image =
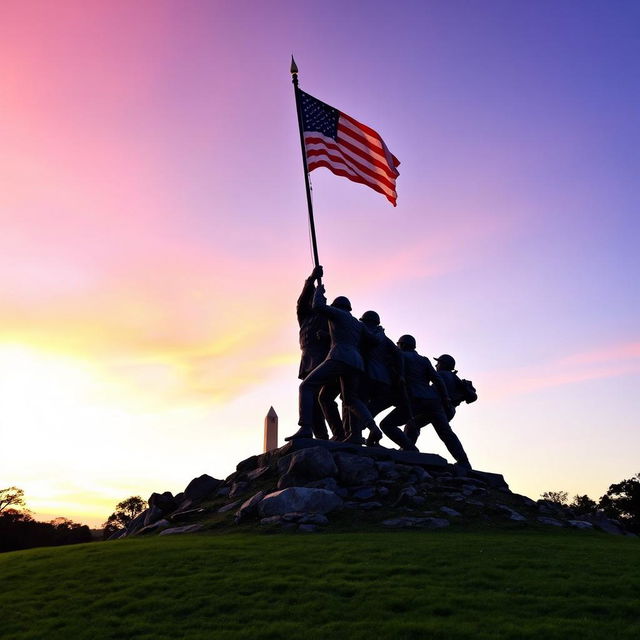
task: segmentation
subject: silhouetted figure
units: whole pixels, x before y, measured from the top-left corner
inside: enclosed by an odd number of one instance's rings
[[[366,329],[362,335],[362,340],[359,348],[365,364],[365,373],[358,378],[357,395],[367,406],[375,420],[375,415],[391,404],[383,406],[374,413],[371,407],[371,400],[379,390],[373,387],[371,373],[374,381],[381,379],[388,382],[389,376],[383,358],[383,340],[388,340],[384,334],[384,330],[379,325],[380,321],[378,313],[368,310],[360,319]],[[356,426],[358,418],[346,408],[343,402],[342,421],[344,431],[347,437],[356,429],[360,434],[363,429]],[[339,386],[330,385],[324,387],[320,394],[321,398],[326,394],[328,398],[335,398],[340,391]],[[367,445],[377,445],[383,434],[377,429],[367,440]],[[398,350],[390,340],[394,349]]]
[[[380,326],[380,318],[378,313],[374,311],[366,311],[360,319],[374,339],[368,341],[367,346],[364,352],[366,375],[363,379],[360,388],[361,397],[364,398],[373,417],[382,411],[401,402],[395,399],[399,397],[401,380],[403,379],[403,360],[400,350],[385,334],[384,328]],[[387,437],[404,450],[416,450],[415,446],[397,426],[391,426],[387,424],[382,430]],[[375,432],[369,435],[366,444],[371,447],[379,444],[381,433]]]
[[[306,280],[297,302],[297,318],[300,329],[299,334],[299,340],[301,352],[301,360],[299,370],[299,379],[303,380],[310,372],[325,360],[330,347],[330,339],[327,318],[313,310],[313,297],[316,289],[315,282],[323,276],[323,270],[321,266],[317,266]],[[313,404],[313,418],[312,431],[314,436],[319,439],[327,439],[328,435],[323,410],[318,401],[317,392]],[[334,410],[337,415],[338,409],[334,402]]]
[[[450,354],[444,354],[439,357],[433,358],[436,362],[436,371],[445,384],[451,403],[451,407],[446,415],[450,423],[456,413],[456,408],[464,401],[468,403],[474,402],[477,398],[477,395],[471,381],[464,381],[459,378],[458,373],[455,369],[455,360]],[[421,416],[415,419],[416,424],[420,429],[429,423],[428,416]]]
[[[312,436],[314,396],[322,386],[334,384],[338,378],[344,404],[350,412],[354,413],[359,419],[358,426],[352,432],[346,441],[358,444],[362,443],[361,428],[366,427],[375,433],[378,429],[366,405],[357,395],[358,380],[364,370],[364,362],[359,349],[365,329],[364,325],[350,314],[351,306],[349,299],[341,295],[335,299],[331,305],[327,305],[323,286],[319,285],[315,291],[312,308],[328,319],[331,344],[327,358],[306,377],[300,386],[299,397],[300,430],[285,439],[287,440]]]
[[[455,360],[450,354],[444,354],[439,357],[435,358],[436,364],[435,368],[438,374],[445,384],[451,403],[451,410],[447,416],[450,422],[455,415],[457,406],[463,401],[460,387],[461,383],[455,370]]]
[[[444,383],[435,370],[429,359],[417,353],[415,337],[404,334],[398,341],[398,346],[402,352],[407,391],[415,419],[409,413],[408,408],[397,407],[381,422],[381,428],[406,424],[405,433],[411,442],[416,443],[420,428],[415,422],[425,415],[433,425],[436,432],[458,464],[471,469],[468,458],[458,438],[451,428],[447,419],[447,414],[451,409],[451,403]]]

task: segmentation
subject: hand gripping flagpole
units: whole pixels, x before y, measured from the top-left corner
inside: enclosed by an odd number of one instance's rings
[[[300,93],[298,87],[298,68],[292,55],[290,71],[292,75],[298,122],[304,172],[308,210],[310,234],[311,236],[314,261],[315,266],[319,267],[319,262],[312,203],[310,188],[309,175],[304,139],[302,115],[300,100]],[[321,284],[321,279],[318,277],[318,284]]]

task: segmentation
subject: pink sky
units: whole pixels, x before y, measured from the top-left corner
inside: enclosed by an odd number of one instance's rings
[[[529,5],[495,1],[473,7],[461,2],[329,3],[322,12],[308,2],[27,2],[5,1],[0,8],[0,211],[0,428],[13,453],[0,469],[0,486],[21,485],[34,512],[98,523],[127,495],[180,490],[197,474],[228,475],[239,460],[260,451],[262,418],[273,404],[284,434],[295,429],[298,348],[294,303],[311,265],[299,144],[288,64],[295,53],[303,89],[378,130],[401,163],[396,210],[377,193],[320,169],[312,174],[319,247],[329,295],[349,294],[356,312],[376,308],[390,337],[413,332],[424,355],[454,354],[462,375],[475,381],[481,400],[461,409],[454,424],[476,467],[505,474],[513,489],[536,498],[541,491],[563,489],[598,497],[613,483],[638,472],[639,436],[637,388],[639,380],[638,217],[638,7],[635,3],[541,2]],[[423,435],[422,449],[445,453],[435,435]]]

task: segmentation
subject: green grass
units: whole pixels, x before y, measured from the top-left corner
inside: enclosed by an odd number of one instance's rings
[[[342,639],[466,639],[470,638],[603,639],[640,639],[640,540],[586,532],[428,532],[404,532],[268,535],[251,533],[186,535],[136,539],[11,553],[0,555],[0,636],[3,640],[150,639]]]

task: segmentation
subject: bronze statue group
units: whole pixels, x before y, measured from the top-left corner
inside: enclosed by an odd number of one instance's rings
[[[437,364],[435,369],[429,359],[417,353],[415,337],[402,335],[395,345],[386,335],[376,311],[366,311],[359,320],[351,314],[351,304],[347,297],[339,296],[328,306],[322,281],[322,266],[317,266],[306,281],[297,303],[297,313],[300,330],[301,359],[299,377],[302,381],[299,390],[299,430],[285,439],[290,440],[301,438],[329,439],[327,423],[331,431],[331,440],[363,445],[363,430],[368,430],[367,446],[378,446],[383,434],[403,450],[418,451],[416,444],[421,428],[430,423],[459,466],[468,470],[471,466],[463,447],[449,423],[455,413],[455,407],[463,401],[472,402],[477,398],[472,385],[457,376],[454,357],[445,354],[436,359]],[[376,425],[375,416],[391,407],[392,411]],[[342,398],[342,416],[337,405],[337,397]]]

